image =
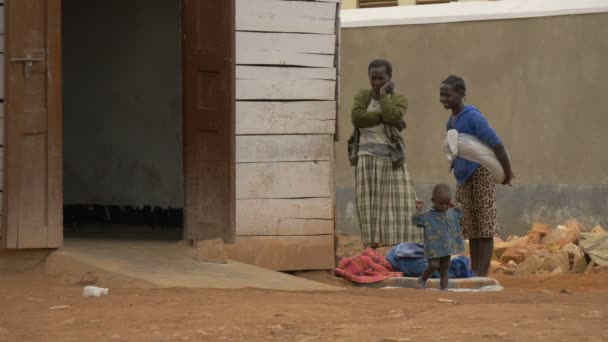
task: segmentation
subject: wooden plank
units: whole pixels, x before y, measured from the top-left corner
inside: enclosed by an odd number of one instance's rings
[[[323,35],[291,33],[270,33],[248,32],[236,32],[236,63],[240,65],[246,64],[253,65],[287,65],[317,67],[333,67],[336,35]]]
[[[4,34],[5,24],[5,10],[3,5],[1,6],[0,7],[0,33]],[[1,1],[0,4],[4,4],[4,1]]]
[[[321,2],[299,1],[261,0],[236,0],[236,29],[243,31],[286,32],[316,33],[323,34],[332,34],[335,16],[335,4]]]
[[[301,68],[279,67],[265,67],[237,66],[236,71],[237,76],[236,87],[236,94],[237,100],[335,100],[335,85],[336,73],[335,68]]]
[[[4,146],[4,118],[0,116],[0,145]],[[4,104],[0,103],[0,108],[4,106],[2,105]]]
[[[334,210],[331,198],[312,198],[310,199],[303,199],[237,200],[236,233],[240,236],[299,235],[310,235],[333,234],[333,222]]]
[[[255,162],[273,162],[296,161],[328,161],[330,156],[330,151],[333,147],[330,135],[271,135],[255,136],[236,136],[236,161],[240,163]]]
[[[339,15],[341,8],[341,4],[338,4],[336,10],[335,34],[336,34],[335,58],[335,62],[334,60],[337,75],[336,80],[336,113],[340,113],[340,108],[341,100],[340,96],[341,88],[341,57],[340,53],[341,49],[341,25],[340,27],[341,20]],[[335,126],[334,133],[335,131],[334,141],[340,141],[340,137],[339,120],[335,120]]]
[[[284,102],[257,102],[237,101],[236,106],[236,134],[333,134],[335,127],[336,106],[335,101]]]
[[[309,198],[330,197],[333,191],[330,186],[330,178],[331,170],[328,162],[324,161],[320,162],[292,162],[270,163],[237,163],[236,168],[236,189],[237,199],[252,199],[289,198]]]
[[[4,38],[4,34],[0,33],[0,53],[4,53],[5,45]],[[0,7],[1,9],[1,5]]]
[[[335,81],[313,80],[297,80],[291,81],[269,80],[237,80],[236,85],[236,96],[237,100],[334,100],[334,93]]]
[[[5,59],[5,54],[1,53],[3,54],[0,54],[0,81],[1,79],[0,86],[0,99],[4,99],[5,97],[4,86],[5,88],[5,79],[4,75],[5,71],[5,67],[4,63]]]
[[[236,66],[236,80],[301,80],[305,79],[318,80],[336,80],[336,68],[309,68],[287,67],[273,67],[241,66]]]
[[[329,235],[305,236],[277,236],[237,237],[235,244],[231,245],[226,245],[229,258],[233,260],[279,271],[333,269],[335,265],[334,234]]]

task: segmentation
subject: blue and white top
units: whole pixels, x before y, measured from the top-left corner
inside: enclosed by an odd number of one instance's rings
[[[424,229],[424,246],[426,259],[433,259],[460,253],[464,251],[464,241],[462,235],[462,229],[459,222],[463,214],[461,208],[451,208],[443,213],[432,208],[424,212],[418,212],[412,216],[412,223],[417,226]]]
[[[462,111],[457,115],[454,123],[452,125],[452,116],[448,119],[447,126],[447,130],[456,129],[459,133],[463,133],[475,136],[491,148],[503,143],[494,130],[490,127],[488,122],[478,109],[471,105],[466,105]],[[457,157],[454,163],[454,176],[459,184],[465,183],[476,171],[480,164],[458,157]]]

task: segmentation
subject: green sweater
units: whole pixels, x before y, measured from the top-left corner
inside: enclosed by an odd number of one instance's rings
[[[393,94],[390,96],[382,96],[380,99],[381,112],[368,112],[367,108],[371,102],[372,96],[372,89],[362,89],[355,95],[351,116],[353,125],[357,128],[365,128],[374,126],[383,123],[391,125],[395,125],[403,118],[408,106],[408,101],[403,95]]]

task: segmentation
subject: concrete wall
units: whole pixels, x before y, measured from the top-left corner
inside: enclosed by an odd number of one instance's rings
[[[429,200],[429,187],[436,182],[454,182],[440,148],[445,132],[445,121],[449,115],[439,103],[438,88],[441,81],[451,73],[460,75],[467,81],[469,102],[480,108],[503,139],[510,152],[517,180],[514,188],[498,187],[499,216],[503,234],[523,234],[534,220],[557,224],[572,216],[577,217],[590,225],[598,223],[608,226],[608,160],[604,148],[608,143],[608,110],[602,101],[606,97],[603,85],[608,76],[605,62],[608,58],[608,13],[527,19],[469,22],[444,24],[351,28],[342,30],[341,73],[342,80],[340,122],[341,141],[336,144],[337,165],[336,176],[338,206],[337,211],[337,230],[343,233],[358,233],[354,196],[353,168],[349,167],[346,155],[346,141],[352,130],[350,107],[354,93],[360,88],[368,86],[366,66],[372,58],[383,57],[392,60],[397,91],[408,96],[411,105],[406,116],[408,128],[405,134],[408,151],[407,160],[421,198]]]
[[[64,192],[66,204],[147,205],[181,207],[183,202],[182,177],[181,112],[180,1],[113,0],[104,1],[63,0],[64,114]]]

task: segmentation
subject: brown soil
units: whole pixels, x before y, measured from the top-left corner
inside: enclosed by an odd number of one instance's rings
[[[608,332],[604,328],[608,320],[608,270],[598,269],[592,273],[580,276],[506,277],[499,278],[507,290],[500,293],[467,294],[403,289],[380,290],[350,289],[341,292],[293,293],[249,289],[237,290],[185,289],[145,290],[137,289],[111,289],[109,297],[81,298],[81,286],[68,284],[33,271],[25,274],[0,274],[0,341],[262,341],[271,340],[296,341],[608,341]],[[453,299],[455,304],[439,303],[438,298]],[[559,294],[564,287],[572,291],[572,295]],[[66,309],[48,310],[58,305],[68,305]]]

